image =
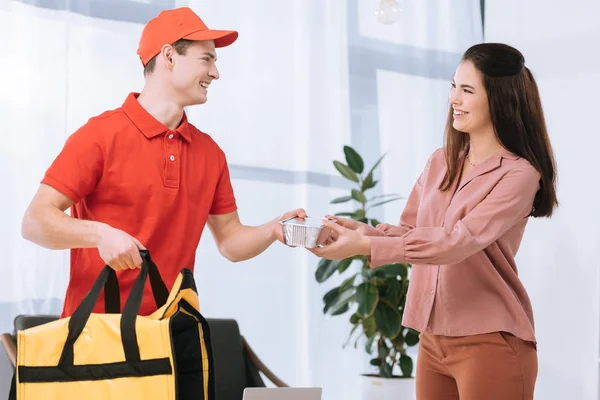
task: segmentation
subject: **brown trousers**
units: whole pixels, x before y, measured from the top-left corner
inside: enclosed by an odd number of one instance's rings
[[[423,333],[419,345],[416,376],[416,400],[533,400],[534,388],[538,370],[537,351],[534,343],[526,341],[504,332],[494,332],[486,334],[458,337],[439,336]]]

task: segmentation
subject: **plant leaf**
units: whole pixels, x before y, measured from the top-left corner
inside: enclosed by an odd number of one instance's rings
[[[405,345],[404,337],[402,334],[402,330],[403,332],[404,328],[401,329],[401,334],[397,335],[393,340],[392,338],[392,343],[395,349],[402,354],[404,354],[406,350]]]
[[[352,198],[364,204],[367,202],[366,196],[360,191],[356,189],[352,189]]]
[[[367,341],[365,344],[365,349],[368,354],[372,354],[373,350],[373,344],[376,337],[375,334],[367,339]]]
[[[343,196],[334,199],[329,203],[332,204],[337,204],[347,202],[353,199],[352,198],[351,196]]]
[[[365,212],[361,209],[357,209],[352,216],[353,219],[360,220],[365,218]]]
[[[386,155],[388,153],[384,153],[379,159],[373,166],[367,175],[370,174],[374,173],[373,172],[381,162]]]
[[[369,201],[372,201],[380,198],[393,197],[400,197],[400,195],[395,193],[391,193],[389,194],[383,194],[374,196],[369,199]]]
[[[339,274],[340,274],[344,273],[351,264],[354,259],[355,258],[350,257],[342,260],[338,263],[338,270]]]
[[[342,292],[341,288],[336,288],[337,290],[336,296],[331,295],[325,305],[323,312],[325,314],[329,314],[333,316],[342,314],[346,312],[349,308],[348,303],[354,300],[355,288],[351,287],[343,291]],[[324,302],[326,300],[324,296]]]
[[[392,369],[390,365],[386,362],[387,363],[383,363],[380,367],[380,376],[383,378],[391,378],[392,376]]]
[[[364,167],[364,163],[362,158],[352,147],[348,146],[344,146],[345,157],[349,167],[355,172],[359,174],[363,172]]]
[[[368,338],[370,338],[376,333],[377,329],[376,323],[374,317],[370,317],[362,320],[363,330],[365,334]]]
[[[345,280],[344,281],[340,286],[340,291],[342,292],[347,290],[348,288],[353,287],[355,279],[358,274],[359,273],[355,273],[355,274]]]
[[[370,222],[373,227],[375,227],[380,224],[382,223],[379,220],[375,219],[371,219],[371,221]]]
[[[346,313],[349,309],[349,304],[345,303],[347,304],[344,304],[340,307],[332,307],[333,311],[331,311],[330,315],[333,316],[341,315],[342,314]]]
[[[374,315],[378,330],[380,331],[382,335],[391,339],[395,338],[400,332],[402,328],[401,321],[401,316],[399,310],[386,301],[379,301],[375,310]]]
[[[413,362],[411,357],[403,353],[400,357],[400,363],[399,363],[403,378],[404,377],[410,377],[412,376],[413,366]]]
[[[376,286],[378,289],[387,285],[387,279],[380,277],[377,276],[371,280],[370,283]],[[381,296],[381,293],[380,294]]]
[[[378,367],[382,364],[382,362],[379,358],[375,358],[370,360],[370,365]]]
[[[352,337],[352,336],[356,330],[357,330],[360,325],[361,324],[355,323],[346,341],[343,345],[342,348],[345,348],[349,343]]]
[[[363,336],[364,332],[360,334],[356,339],[354,344],[354,348],[356,349],[358,344],[358,342],[362,336]]]
[[[416,345],[419,341],[419,332],[409,328],[405,336],[405,341],[408,346],[412,346]]]
[[[364,263],[362,268],[361,271],[361,275],[364,280],[368,280],[371,279],[371,273],[372,269],[369,267],[368,263]]]
[[[375,186],[377,182],[373,180],[373,173],[371,172],[372,173],[368,174],[362,184],[361,189],[363,192]]]
[[[385,280],[387,285],[382,296],[380,293],[380,297],[384,300],[388,301],[391,304],[396,304],[399,297],[399,294],[401,290],[401,284],[397,279],[389,278]]]
[[[377,276],[382,276],[386,278],[393,278],[399,276],[404,280],[407,276],[408,271],[406,264],[389,264],[387,265],[381,266],[370,270],[370,277]]]
[[[332,276],[337,269],[339,261],[335,261],[329,260],[323,258],[319,262],[317,269],[315,272],[315,277],[317,282],[321,283],[325,282],[328,278]]]
[[[368,209],[369,210],[376,207],[383,205],[390,202],[395,201],[402,199],[402,197],[396,197],[394,198],[385,200],[369,206]]]
[[[375,310],[379,300],[379,295],[378,291],[376,287],[371,285],[367,282],[364,282],[356,288],[356,300],[358,304],[357,312],[361,317],[366,318],[372,315]]]
[[[350,180],[354,182],[359,182],[359,179],[352,169],[346,165],[338,161],[333,161],[335,167],[341,175]]]
[[[323,297],[323,302],[326,306],[327,305],[333,302],[339,295],[339,287],[335,287],[327,292]]]
[[[355,213],[353,212],[339,212],[334,215],[339,216],[343,216],[350,217],[354,217]]]
[[[360,321],[360,317],[355,313],[350,317],[350,323],[355,325],[356,324]]]
[[[381,340],[378,344],[378,357],[383,360],[386,360],[389,355],[390,350],[387,346],[384,340]]]

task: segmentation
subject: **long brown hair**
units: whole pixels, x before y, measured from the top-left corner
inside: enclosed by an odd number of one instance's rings
[[[556,166],[552,149],[547,130],[537,84],[530,70],[526,67],[523,55],[516,49],[508,45],[497,43],[484,43],[475,45],[468,49],[462,57],[462,61],[471,61],[483,77],[483,84],[488,97],[490,117],[497,138],[504,147],[515,154],[528,160],[541,174],[540,188],[536,194],[531,217],[549,217],[558,203],[556,195]],[[468,150],[469,142],[466,134],[453,128],[453,109],[450,105],[445,131],[447,172],[439,188],[443,191],[449,190],[457,179],[460,172],[460,164],[459,160],[461,152]]]

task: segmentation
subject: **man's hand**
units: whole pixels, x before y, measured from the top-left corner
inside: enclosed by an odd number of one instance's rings
[[[294,217],[305,218],[307,217],[306,211],[301,208],[288,212],[284,214],[272,221],[272,234],[274,238],[281,242],[285,244],[284,236],[283,235],[283,230],[280,221],[286,220]]]
[[[105,224],[100,231],[100,239],[97,246],[100,256],[104,262],[116,271],[128,269],[133,269],[141,267],[142,261],[139,251],[145,248],[138,240],[121,230],[113,228]]]

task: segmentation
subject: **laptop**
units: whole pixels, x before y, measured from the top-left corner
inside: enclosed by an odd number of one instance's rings
[[[322,388],[245,388],[243,395],[243,400],[321,400],[322,392]]]

